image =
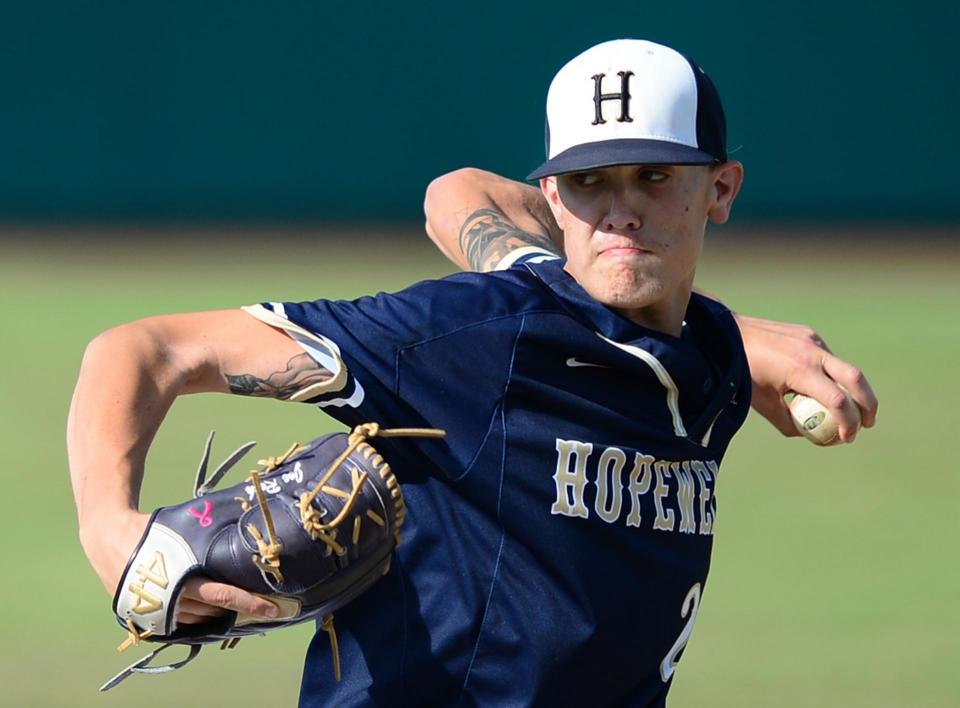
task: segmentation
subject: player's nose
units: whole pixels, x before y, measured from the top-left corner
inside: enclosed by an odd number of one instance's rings
[[[626,190],[619,189],[611,191],[608,209],[603,222],[604,231],[623,231],[638,230],[642,227],[643,223],[639,208],[636,202]]]

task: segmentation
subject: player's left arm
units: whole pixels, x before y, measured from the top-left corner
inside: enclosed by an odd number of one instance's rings
[[[562,236],[539,189],[474,168],[463,168],[437,178],[428,187],[425,200],[426,233],[447,257],[462,269],[484,272],[495,269],[505,256],[519,248],[534,248],[562,255]],[[753,407],[785,436],[798,436],[783,396],[790,392],[805,394],[823,403],[838,418],[840,438],[851,443],[857,434],[857,418],[840,387],[845,387],[860,411],[863,426],[873,427],[879,403],[862,370],[833,355],[822,338],[810,327],[737,314],[736,319],[740,328],[750,366],[753,388]]]

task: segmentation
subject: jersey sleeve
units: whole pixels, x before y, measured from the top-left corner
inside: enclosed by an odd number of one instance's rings
[[[388,427],[416,427],[422,421],[410,422],[415,413],[399,399],[396,362],[402,348],[416,339],[416,323],[422,321],[415,304],[393,296],[380,296],[351,301],[268,302],[242,308],[265,323],[286,331],[317,363],[332,373],[331,379],[299,391],[291,400],[312,403],[349,426],[374,420]]]
[[[330,379],[300,392],[295,400],[310,402],[349,427],[372,420],[384,427],[432,427],[447,430],[446,455],[441,455],[443,468],[452,474],[472,457],[488,429],[504,389],[512,347],[521,319],[515,314],[525,300],[523,291],[515,287],[503,287],[503,277],[478,274],[464,274],[441,280],[423,282],[396,294],[380,294],[351,301],[267,302],[243,308],[265,323],[283,330],[332,375]]]

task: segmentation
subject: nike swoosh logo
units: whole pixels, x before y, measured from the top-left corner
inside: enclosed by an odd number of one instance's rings
[[[571,368],[580,367],[587,367],[606,368],[610,368],[607,366],[593,363],[585,362],[579,360],[574,357],[566,359],[566,365]]]

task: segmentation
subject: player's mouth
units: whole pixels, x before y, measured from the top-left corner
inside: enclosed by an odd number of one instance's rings
[[[653,254],[653,250],[634,244],[623,244],[619,245],[612,245],[604,247],[599,250],[599,255],[602,256],[617,258],[625,258],[641,256]]]

